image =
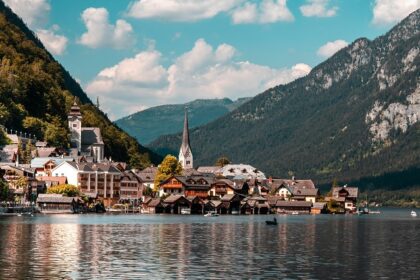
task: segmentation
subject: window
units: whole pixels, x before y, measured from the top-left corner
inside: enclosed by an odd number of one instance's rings
[[[186,161],[186,164],[190,164],[190,161]]]
[[[74,123],[73,126],[75,128],[77,128],[77,123]]]

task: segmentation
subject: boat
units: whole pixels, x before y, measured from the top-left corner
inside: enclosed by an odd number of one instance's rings
[[[203,216],[208,217],[215,217],[219,216],[219,214],[215,212],[213,212],[211,211],[207,213]]]
[[[277,225],[277,220],[275,217],[273,220],[269,220],[265,221],[266,223],[266,225]]]
[[[299,212],[298,211],[294,211],[290,213],[293,215],[299,215]]]
[[[192,214],[191,213],[191,209],[189,208],[181,208],[181,214],[186,215]]]
[[[412,210],[410,215],[413,217],[417,217],[417,213],[413,210]]]

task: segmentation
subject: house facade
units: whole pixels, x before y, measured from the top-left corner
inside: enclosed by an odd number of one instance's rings
[[[112,165],[108,163],[78,163],[65,161],[52,170],[52,176],[63,176],[67,177],[67,181],[68,183],[78,187],[81,192],[89,193],[93,192],[97,193],[99,200],[103,201],[104,205],[108,207],[118,202],[120,198],[120,183],[122,175],[121,171],[116,168]]]

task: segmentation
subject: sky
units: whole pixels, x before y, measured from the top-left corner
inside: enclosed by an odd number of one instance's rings
[[[358,38],[363,37],[373,39],[383,34],[407,15],[420,7],[420,0],[108,0],[3,0],[37,35],[45,46],[79,83],[92,100],[99,98],[101,108],[113,120],[153,106],[188,102],[196,99],[223,98],[227,97],[233,99],[254,96],[275,85],[284,84],[309,73],[312,68]]]

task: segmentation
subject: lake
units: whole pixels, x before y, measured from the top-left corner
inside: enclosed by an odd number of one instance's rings
[[[382,213],[378,215],[304,215],[296,216],[276,215],[279,225],[267,227],[265,220],[272,219],[275,215],[247,216],[223,216],[215,217],[163,215],[72,215],[0,216],[0,279],[170,279],[383,279],[420,279],[420,218],[411,218],[409,209],[381,209]]]

